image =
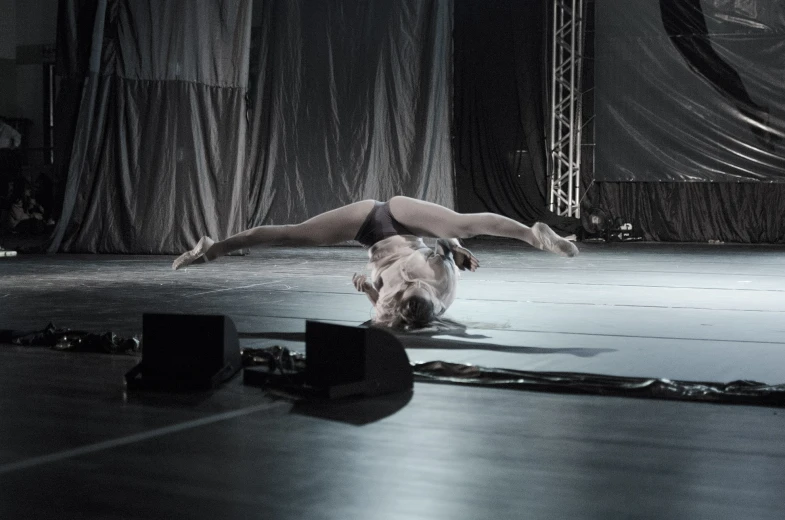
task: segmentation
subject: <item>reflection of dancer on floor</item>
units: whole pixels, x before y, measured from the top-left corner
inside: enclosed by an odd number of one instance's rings
[[[259,226],[239,233],[217,243],[204,236],[194,248],[174,260],[173,268],[178,269],[197,262],[210,261],[236,250],[257,246],[273,245],[292,246],[324,246],[355,240],[370,248],[372,273],[370,282],[365,276],[355,275],[353,281],[357,289],[367,295],[376,308],[375,322],[383,325],[423,327],[442,314],[455,298],[455,268],[474,271],[480,265],[471,252],[461,246],[457,239],[485,235],[518,239],[539,249],[565,256],[575,256],[579,251],[574,244],[560,237],[546,225],[538,222],[530,228],[511,219],[491,213],[461,214],[439,205],[398,195],[386,203],[369,200],[354,203],[316,216],[300,224]],[[419,237],[438,238],[436,249],[427,248]]]

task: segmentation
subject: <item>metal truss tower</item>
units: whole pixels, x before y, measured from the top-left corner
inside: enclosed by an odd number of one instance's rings
[[[582,94],[581,85],[583,58],[584,32],[584,0],[553,0],[553,13],[551,71],[551,97],[549,197],[549,210],[561,216],[580,217],[580,173],[581,151],[581,98]]]

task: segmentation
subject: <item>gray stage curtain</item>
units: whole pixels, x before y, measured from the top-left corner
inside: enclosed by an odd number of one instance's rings
[[[326,2],[299,0],[268,0],[256,3],[258,24],[255,34],[249,162],[250,176],[250,225],[294,223],[345,204],[368,198],[385,200],[395,195],[406,195],[454,207],[454,178],[450,144],[452,0],[337,0]]]
[[[771,0],[605,0],[597,2],[596,78],[596,125],[597,135],[596,180],[604,181],[668,182],[672,181],[753,182],[785,182],[785,59],[785,3]]]
[[[50,252],[175,253],[191,247],[200,235],[225,236],[243,229],[247,221],[248,179],[245,168],[247,123],[245,118],[252,5],[250,0],[226,0],[219,2],[193,2],[186,0],[100,0],[93,25],[73,27],[73,39],[92,39],[90,64],[82,92],[72,144],[62,213],[49,248]],[[61,5],[61,24],[76,24],[78,12],[64,13]],[[66,2],[77,11],[79,2]],[[59,47],[57,52],[68,52],[68,46]]]

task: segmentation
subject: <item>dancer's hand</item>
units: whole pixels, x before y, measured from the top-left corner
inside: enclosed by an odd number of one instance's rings
[[[378,300],[379,294],[377,290],[372,283],[368,282],[366,276],[355,273],[352,280],[355,287],[359,292],[364,292],[367,296],[371,302],[374,306]]]
[[[469,270],[473,272],[479,267],[479,261],[469,250],[461,246],[453,246],[452,251],[453,256],[456,266],[461,270]]]
[[[366,292],[368,288],[372,285],[367,281],[367,276],[355,273],[353,276],[352,281],[356,289],[360,292]]]

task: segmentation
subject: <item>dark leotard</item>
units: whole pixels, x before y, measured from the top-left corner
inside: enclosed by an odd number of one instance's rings
[[[383,202],[375,201],[375,205],[366,218],[356,235],[354,239],[366,247],[370,247],[382,240],[391,236],[400,235],[413,235],[413,233],[399,222],[392,216],[388,202]]]

